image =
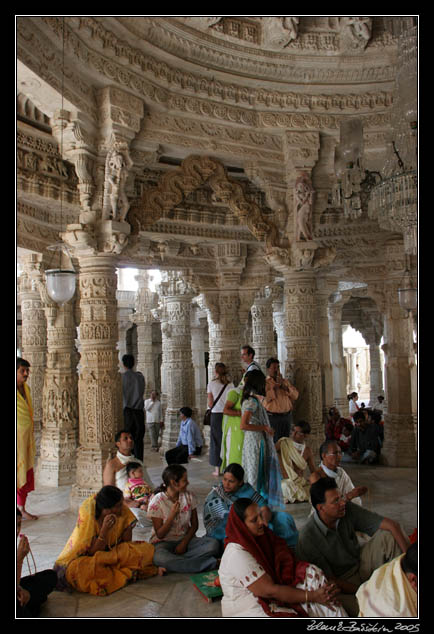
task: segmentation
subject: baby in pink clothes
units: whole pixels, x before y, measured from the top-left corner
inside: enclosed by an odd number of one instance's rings
[[[143,480],[143,469],[142,465],[136,462],[129,462],[126,466],[128,479],[123,494],[125,498],[138,502],[140,509],[147,510],[149,500],[153,493],[152,488]]]

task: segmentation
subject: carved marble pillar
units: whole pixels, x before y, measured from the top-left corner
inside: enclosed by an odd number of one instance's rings
[[[346,361],[344,356],[342,336],[342,303],[337,303],[330,301],[328,308],[329,329],[330,337],[330,346],[333,382],[333,401],[343,417],[348,417],[349,413],[349,403],[347,397],[347,380]]]
[[[238,385],[242,377],[243,372],[240,359],[241,353],[241,347],[245,342],[241,343],[241,327],[239,313],[239,309],[240,301],[238,291],[235,290],[231,291],[222,291],[218,292],[218,312],[208,310],[209,348],[209,377],[213,377],[216,362],[222,362],[227,366],[229,374],[234,385]],[[209,299],[209,294],[206,293],[207,306]]]
[[[132,333],[128,331],[132,329],[131,319],[130,319],[134,309],[136,295],[135,291],[119,290],[119,286],[122,290],[122,273],[123,269],[118,269],[118,289],[116,293],[117,303],[117,312],[119,339],[117,344],[119,363],[119,369],[121,373],[125,371],[122,362],[122,357],[126,354],[133,354],[137,362],[137,359],[131,346],[132,338]]]
[[[277,338],[277,342],[276,346],[277,350],[277,358],[279,359],[282,370],[285,366],[286,360],[286,349],[284,336],[285,316],[283,302],[283,292],[281,292],[281,296],[277,300],[273,302],[273,323]]]
[[[329,321],[328,316],[328,307],[330,292],[334,289],[335,285],[332,280],[319,277],[317,281],[316,306],[317,313],[319,357],[321,368],[322,401],[323,409],[323,420],[325,424],[328,419],[328,409],[332,406],[334,397],[333,382],[333,372],[331,358]]]
[[[152,292],[149,288],[149,274],[145,271],[140,271],[135,278],[139,286],[136,297],[135,311],[131,317],[131,321],[135,323],[137,328],[137,358],[136,369],[144,374],[145,380],[145,398],[149,398],[150,394],[156,387],[156,381],[154,363],[153,340],[153,328],[154,318],[151,311],[157,307],[157,293]]]
[[[398,289],[401,279],[392,277],[385,284],[384,342],[383,349],[385,356],[385,369],[387,390],[388,412],[384,417],[385,423],[385,440],[382,453],[387,464],[394,466],[414,467],[417,463],[416,447],[417,427],[416,405],[412,398],[412,391],[413,383],[412,376],[415,366],[414,352],[411,320],[398,303]],[[389,257],[398,257],[393,255],[393,247]],[[402,268],[400,273],[402,278]]]
[[[123,425],[121,379],[119,374],[117,345],[118,339],[117,306],[116,294],[117,284],[117,277],[116,273],[117,259],[116,255],[99,253],[91,255],[82,255],[79,259],[80,272],[79,277],[81,320],[79,329],[81,350],[81,372],[79,378],[79,445],[77,455],[77,471],[76,482],[72,488],[71,499],[72,506],[77,506],[87,497],[101,488],[104,465],[112,452],[115,434]]]
[[[43,306],[37,284],[42,280],[43,268],[43,255],[32,253],[22,259],[23,271],[19,279],[19,288],[21,303],[22,327],[21,356],[29,362],[31,367],[28,383],[31,391],[34,414],[34,427],[38,455],[43,414],[42,401],[47,351],[47,325]]]
[[[76,476],[76,455],[78,440],[78,379],[77,372],[78,354],[75,348],[76,326],[74,311],[75,298],[61,306],[52,301],[47,294],[45,283],[41,283],[39,287],[47,320],[47,366],[43,394],[43,419],[40,458],[35,476],[39,485],[48,486],[60,486],[73,484]]]
[[[271,287],[266,287],[256,293],[252,307],[251,305],[252,325],[252,346],[255,350],[255,360],[261,367],[264,372],[266,372],[266,361],[271,357],[275,357],[277,353],[274,334],[273,315],[273,299]]]
[[[131,326],[131,322],[128,320],[118,320],[118,324],[119,340],[117,343],[118,357],[119,370],[122,374],[123,371],[122,358],[127,352],[127,331]]]
[[[166,407],[162,445],[163,452],[175,445],[178,437],[180,424],[179,419],[179,409],[185,405],[194,409],[193,380],[193,370],[191,346],[191,333],[190,322],[191,304],[194,293],[189,284],[183,279],[183,275],[176,272],[169,272],[165,277],[158,288],[159,295],[162,301],[162,335],[163,341],[162,376],[166,398]]]
[[[364,329],[362,334],[366,342],[369,346],[370,385],[370,403],[376,402],[377,396],[384,395],[383,382],[383,376],[382,372],[380,350],[379,345],[379,341],[374,332]]]
[[[129,146],[139,130],[144,111],[143,101],[118,88],[107,86],[95,92],[95,116],[79,112],[60,111],[53,116],[53,133],[59,140],[62,136],[64,156],[74,163],[79,181],[80,213],[77,223],[68,225],[61,237],[70,248],[78,262],[81,319],[79,329],[80,346],[79,403],[79,446],[77,452],[77,476],[71,494],[71,506],[77,506],[87,497],[101,488],[104,465],[113,452],[115,434],[123,425],[121,379],[119,368],[117,345],[119,338],[117,307],[117,268],[119,264],[119,255],[129,243],[131,228],[126,219],[129,207],[128,192],[128,180],[132,174],[132,162],[129,155]]]
[[[348,393],[349,394],[353,392],[358,392],[358,388],[356,384],[357,382],[357,373],[356,369],[357,361],[357,348],[348,348],[346,349],[348,356],[348,362],[349,366],[348,381],[347,385]]]
[[[194,403],[197,414],[198,421],[202,421],[207,407],[207,383],[206,379],[207,375],[205,363],[205,352],[208,351],[207,338],[207,322],[206,313],[202,314],[196,309],[192,315],[191,330],[191,338],[192,356],[194,376]],[[211,375],[210,380],[214,377]]]
[[[285,341],[287,353],[284,374],[299,390],[299,397],[295,404],[294,415],[294,421],[304,420],[310,423],[312,430],[310,440],[315,454],[323,438],[322,405],[321,372],[316,309],[316,284],[314,272],[291,272],[284,273],[284,305],[286,318],[285,329]]]

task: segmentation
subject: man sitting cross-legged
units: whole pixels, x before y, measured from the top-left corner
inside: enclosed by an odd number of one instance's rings
[[[282,475],[281,487],[285,503],[304,502],[309,501],[309,491],[310,487],[309,482],[303,475],[308,466],[312,474],[315,470],[312,450],[306,445],[305,440],[310,433],[311,429],[310,424],[304,421],[300,421],[295,423],[290,437],[281,437],[276,444],[276,448]]]
[[[134,441],[130,432],[121,429],[115,436],[115,444],[117,448],[117,452],[115,457],[107,461],[103,473],[103,482],[104,486],[110,485],[115,486],[123,492],[128,482],[128,476],[126,466],[129,462],[139,463],[143,468],[143,480],[152,487],[152,482],[147,471],[142,462],[136,458],[133,452],[134,446]],[[124,498],[124,500],[138,520],[138,526],[143,528],[152,529],[152,524],[146,515],[146,511],[139,508],[140,506],[139,502],[131,498]]]
[[[300,532],[296,552],[298,558],[313,563],[322,569],[328,579],[339,586],[341,593],[338,597],[351,617],[358,616],[358,605],[355,595],[360,585],[370,577],[373,571],[407,550],[409,542],[398,523],[346,500],[337,487],[336,481],[332,478],[320,478],[310,489],[311,500],[314,511]],[[367,534],[372,538],[361,546],[357,540],[356,530]]]

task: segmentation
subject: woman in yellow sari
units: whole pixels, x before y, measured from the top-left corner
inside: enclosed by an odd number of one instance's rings
[[[56,562],[54,567],[58,575],[58,590],[72,589],[100,596],[105,596],[123,587],[128,583],[164,572],[153,565],[154,546],[146,542],[132,542],[132,531],[137,519],[124,503],[122,492],[115,486],[104,486],[98,493],[86,499],[80,507],[77,524],[67,543]]]
[[[25,506],[28,494],[34,490],[34,468],[35,446],[33,416],[33,409],[30,389],[26,382],[29,376],[30,370],[30,363],[19,357],[17,359],[17,505],[24,519],[29,519],[34,520],[38,518],[26,510]]]

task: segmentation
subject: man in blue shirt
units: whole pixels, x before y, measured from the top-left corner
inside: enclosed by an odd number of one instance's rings
[[[188,463],[190,458],[201,454],[203,443],[202,435],[196,422],[191,417],[193,412],[191,408],[187,407],[180,408],[181,425],[176,447],[167,451],[165,457],[168,464],[181,464]]]

